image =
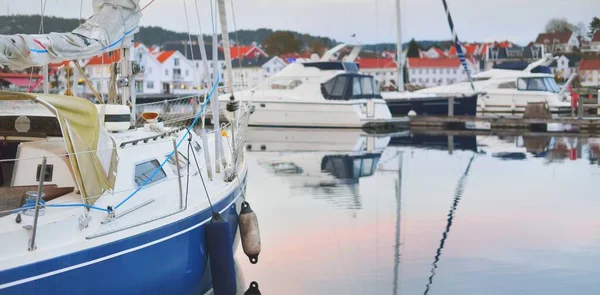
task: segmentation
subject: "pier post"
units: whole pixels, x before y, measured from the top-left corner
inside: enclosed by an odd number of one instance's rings
[[[448,152],[451,156],[453,154],[454,148],[454,137],[453,135],[449,135],[447,138],[448,142]]]
[[[449,98],[448,96],[448,115],[449,117],[453,117],[454,115],[454,96],[450,96]]]

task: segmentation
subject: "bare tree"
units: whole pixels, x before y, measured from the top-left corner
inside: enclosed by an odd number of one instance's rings
[[[578,28],[574,25],[568,22],[566,18],[553,18],[548,21],[545,28],[546,33],[572,32],[576,32]]]

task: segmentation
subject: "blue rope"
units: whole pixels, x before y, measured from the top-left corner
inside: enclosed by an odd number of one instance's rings
[[[44,200],[40,200],[40,205],[43,207],[84,207],[89,209],[93,209],[108,212],[110,211],[107,209],[94,206],[81,203],[82,204],[50,204],[46,205]],[[17,213],[26,210],[35,208],[35,203],[33,203],[28,200],[26,200],[27,204],[14,211],[13,212],[13,213]]]
[[[167,157],[163,161],[144,182],[133,192],[126,198],[117,205],[113,208],[116,210],[135,195],[151,181],[154,177],[163,167],[174,154],[175,151],[171,151]],[[180,141],[175,145],[177,150],[181,144],[187,137],[190,133],[193,128],[196,124],[204,110],[206,106],[212,97],[218,85],[220,79],[217,76],[217,82],[212,88],[207,99],[202,106],[200,111],[198,112],[190,126],[187,129],[187,131]]]
[[[116,41],[109,45],[101,49],[101,53],[110,48],[116,45],[121,42],[122,42],[123,39],[129,35],[136,29],[137,29],[137,25],[130,30],[125,32],[123,36]],[[30,48],[29,50],[34,53],[48,53],[48,50],[44,49],[40,49]]]

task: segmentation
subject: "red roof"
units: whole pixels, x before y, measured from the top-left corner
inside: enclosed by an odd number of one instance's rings
[[[111,64],[115,62],[119,62],[120,60],[120,56],[119,52],[115,51],[113,52],[107,52],[102,55],[96,56],[90,59],[86,66],[94,65]]]
[[[512,47],[512,43],[508,41],[504,41],[502,42],[498,42],[494,43],[495,48],[496,47],[503,48],[507,48]]]
[[[418,58],[408,58],[408,67],[413,68],[456,68],[460,66],[460,58],[442,58],[438,59]]]
[[[567,43],[571,37],[573,33],[571,32],[561,32],[559,33],[543,33],[539,34],[535,42],[537,44],[541,44],[550,43],[552,44],[557,43],[553,40],[557,40],[558,44],[562,44]]]
[[[50,69],[59,67],[68,65],[72,61],[62,61],[64,62],[56,63],[49,63],[48,66]]]
[[[597,30],[592,37],[591,42],[600,42],[600,30]]]
[[[42,75],[38,74],[22,73],[8,73],[0,72],[0,78],[25,78],[29,79],[30,77],[33,79],[38,79],[42,78]]]
[[[162,51],[164,52],[160,52],[156,53],[156,59],[161,63],[163,63],[173,55],[177,52],[175,51]]]
[[[249,57],[255,57],[255,54],[261,55],[265,57],[267,57],[266,53],[257,47],[255,46],[231,46],[230,48],[230,52],[232,59],[251,56]],[[224,50],[223,47],[218,48],[222,51]]]
[[[600,70],[600,60],[581,60],[579,66],[579,70]]]
[[[359,63],[361,69],[367,69],[388,68],[396,68],[397,66],[396,62],[391,58],[361,58],[356,61]]]
[[[466,56],[471,56],[476,54],[479,47],[479,45],[477,44],[462,44],[463,52],[465,55]],[[448,56],[457,56],[456,47],[457,46],[451,46],[451,47],[448,53]]]

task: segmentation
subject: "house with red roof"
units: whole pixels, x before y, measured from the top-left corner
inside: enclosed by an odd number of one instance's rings
[[[419,54],[420,58],[443,58],[447,57],[446,53],[441,49],[440,48],[432,47],[427,51],[419,50]]]
[[[582,59],[579,64],[579,77],[581,85],[585,87],[600,87],[600,60],[589,60]]]
[[[589,52],[594,52],[598,54],[600,54],[600,30],[596,30],[591,39],[589,45]]]
[[[134,87],[137,93],[152,94],[159,94],[163,92],[162,86],[161,73],[162,64],[160,63],[152,53],[155,51],[160,51],[156,48],[149,48],[142,43],[136,41],[131,52],[131,60],[139,64],[143,71],[134,77]]]
[[[12,73],[0,72],[0,89],[14,91],[26,91],[40,79],[43,77],[39,74],[21,73]],[[41,84],[37,87],[41,89]]]
[[[169,93],[173,94],[182,93],[188,93],[191,91],[196,91],[197,87],[201,86],[200,79],[193,62],[187,59],[181,52],[173,50],[168,50],[151,53],[160,64],[159,75],[161,83],[160,87],[161,93]]]
[[[540,33],[536,39],[535,44],[539,46],[543,46],[545,48],[545,52],[554,53],[552,54],[561,53],[568,53],[573,52],[573,48],[580,48],[580,43],[577,36],[574,32],[560,32],[558,33]]]
[[[230,46],[230,50],[231,58],[234,59],[240,59],[264,57],[268,57],[268,55],[263,50],[256,46],[252,45],[250,46]],[[220,46],[219,50],[223,52],[224,52],[224,48]]]
[[[360,72],[366,74],[373,76],[379,85],[384,85],[389,84],[393,79],[395,82],[397,75],[397,65],[396,61],[392,58],[362,58],[358,57],[356,61],[359,65]]]
[[[84,66],[85,70],[84,70],[89,80],[92,84],[96,91],[101,94],[107,94],[109,88],[110,68],[113,63],[117,63],[121,60],[120,51],[111,51],[109,52],[105,52],[104,54],[92,57],[88,61]],[[89,94],[93,92],[86,85],[84,92]]]
[[[467,77],[459,58],[442,58],[438,59],[424,58],[408,58],[407,63],[409,82],[414,85],[419,85],[429,87],[451,84],[468,80]],[[479,70],[475,67],[472,59],[467,59],[467,64],[472,75]]]

